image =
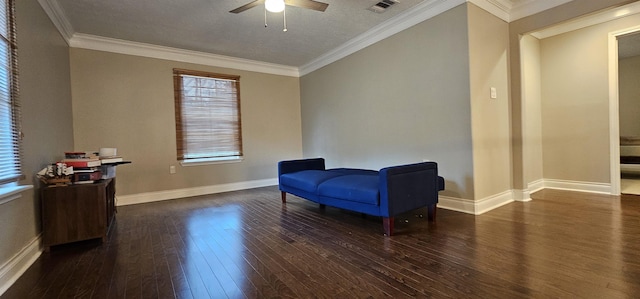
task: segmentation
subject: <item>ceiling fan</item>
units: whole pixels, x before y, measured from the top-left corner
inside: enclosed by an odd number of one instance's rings
[[[329,4],[325,3],[312,0],[284,0],[284,3],[287,5],[298,7],[324,12]],[[251,2],[230,11],[232,13],[240,13],[254,7],[265,3],[265,0],[256,0]]]

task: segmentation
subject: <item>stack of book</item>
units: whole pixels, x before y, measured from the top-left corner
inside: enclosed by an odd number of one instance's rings
[[[100,161],[102,165],[109,164],[116,164],[123,161],[123,158],[120,156],[110,156],[108,157],[99,157]]]
[[[101,167],[102,175],[102,179],[107,179],[115,177],[116,166],[115,168],[115,166],[123,162],[123,158],[120,156],[113,155],[111,156],[101,156],[99,157],[102,165]]]
[[[81,152],[65,152],[65,158],[59,162],[65,163],[68,167],[73,167],[72,183],[77,184],[83,184],[92,183],[103,178],[101,168],[102,163],[99,157]]]

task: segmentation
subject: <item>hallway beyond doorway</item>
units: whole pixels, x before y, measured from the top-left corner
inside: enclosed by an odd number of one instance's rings
[[[640,195],[640,174],[622,174],[621,179],[621,194],[627,194]]]

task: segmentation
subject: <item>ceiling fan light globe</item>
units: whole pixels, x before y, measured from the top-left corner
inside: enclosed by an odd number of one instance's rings
[[[266,0],[265,2],[265,6],[266,10],[272,12],[276,13],[281,12],[285,9],[285,5],[284,0]]]

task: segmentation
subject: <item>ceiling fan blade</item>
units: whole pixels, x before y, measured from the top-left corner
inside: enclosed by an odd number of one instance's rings
[[[230,13],[240,13],[256,6],[260,5],[264,3],[264,0],[256,0],[249,3],[239,7],[230,11]]]
[[[298,7],[324,12],[328,6],[328,4],[326,3],[316,1],[312,0],[285,0],[285,4]]]

